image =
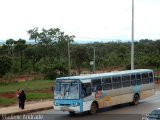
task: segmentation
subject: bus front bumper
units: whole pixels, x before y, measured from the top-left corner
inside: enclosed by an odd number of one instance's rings
[[[54,110],[57,111],[69,111],[80,112],[80,106],[54,106]]]

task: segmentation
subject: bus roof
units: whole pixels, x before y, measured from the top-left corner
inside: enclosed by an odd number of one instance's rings
[[[88,79],[92,79],[100,77],[107,77],[119,75],[128,74],[140,73],[147,72],[153,72],[153,70],[149,69],[136,69],[134,70],[130,70],[118,71],[114,71],[105,73],[91,74],[86,74],[85,76],[85,74],[81,76],[77,76],[63,77],[57,78],[57,80],[64,79],[62,80],[76,79],[83,80]]]

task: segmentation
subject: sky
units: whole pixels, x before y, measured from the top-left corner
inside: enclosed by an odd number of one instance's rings
[[[67,34],[70,35],[75,35],[75,40],[89,41],[94,39],[98,41],[117,40],[131,40],[131,31],[132,9],[132,0],[0,0],[0,40],[6,40],[11,38],[17,40],[20,38],[22,39],[29,40],[29,36],[27,33],[27,31],[36,27],[40,29],[43,28],[47,29],[52,28],[59,28]],[[147,39],[160,39],[160,0],[134,0],[134,10],[135,8],[134,15],[134,40]]]

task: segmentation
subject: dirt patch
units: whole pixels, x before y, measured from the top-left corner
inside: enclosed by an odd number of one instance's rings
[[[19,76],[15,78],[14,77],[14,81],[20,81],[25,82],[26,81],[30,81],[34,79],[34,76]]]
[[[44,79],[44,75],[42,74],[36,74],[32,73],[28,75],[17,75],[19,76],[16,75],[10,76],[6,78],[2,77],[0,77],[0,81],[3,83],[4,82],[5,83],[9,82],[18,81],[22,82],[34,80],[39,80]]]
[[[17,96],[13,93],[6,93],[4,94],[0,94],[0,97],[5,98],[15,98]]]

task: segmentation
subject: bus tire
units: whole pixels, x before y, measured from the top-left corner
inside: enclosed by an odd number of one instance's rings
[[[139,99],[140,99],[138,94],[135,94],[133,98],[133,102],[132,103],[133,105],[137,105],[139,103]]]
[[[69,111],[69,115],[72,116],[76,115],[75,114],[75,112],[73,111]]]
[[[97,112],[98,106],[96,103],[97,102],[93,102],[91,105],[90,112],[89,110],[90,114],[95,114]]]

